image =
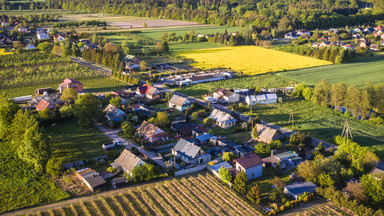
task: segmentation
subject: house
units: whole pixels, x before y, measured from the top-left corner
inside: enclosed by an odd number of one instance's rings
[[[369,47],[370,50],[377,51],[379,50],[379,45],[377,44],[371,44]]]
[[[35,104],[35,108],[39,111],[42,111],[46,109],[48,109],[52,111],[54,110],[56,104],[50,103],[50,102],[43,99],[36,105]]]
[[[256,96],[254,95],[247,95],[246,98],[246,103],[249,105],[256,105],[257,103]]]
[[[180,111],[183,111],[188,108],[191,107],[192,103],[186,98],[178,95],[173,95],[171,99],[169,100],[168,104],[170,108],[174,108]]]
[[[188,141],[184,139],[180,139],[177,143],[172,149],[172,153],[176,158],[180,158],[183,161],[188,164],[195,164],[195,165],[208,163],[211,159],[211,155],[207,153],[198,146],[193,143]]]
[[[298,166],[303,160],[301,157],[299,157],[297,153],[291,151],[279,153],[274,155],[272,150],[270,157],[264,158],[263,159],[265,166],[270,166],[274,167],[279,163],[282,171],[287,171],[293,168]]]
[[[79,92],[83,91],[83,87],[82,83],[73,79],[67,78],[62,82],[64,83],[60,84],[58,89],[61,94],[64,90],[64,89],[71,88],[77,91],[78,92]]]
[[[274,141],[282,138],[282,136],[279,132],[278,130],[272,128],[261,124],[257,124],[256,126],[258,134],[258,136],[256,139],[257,141],[270,144],[269,143],[272,141]]]
[[[236,125],[237,119],[233,118],[229,113],[224,112],[217,109],[214,109],[210,115],[209,118],[211,118],[215,120],[216,125],[225,129]]]
[[[20,32],[27,32],[28,30],[28,28],[24,27],[19,27],[18,30]]]
[[[374,28],[374,30],[379,31],[384,31],[384,27],[382,26],[378,26]]]
[[[156,99],[162,98],[163,94],[163,92],[161,92],[158,88],[152,87],[146,92],[146,98],[153,100]]]
[[[129,92],[122,90],[119,90],[115,91],[111,91],[111,95],[112,93],[113,95],[125,98],[129,98],[132,97],[132,93],[130,92]]]
[[[311,36],[311,32],[307,30],[301,29],[303,30],[298,30],[297,33],[297,35],[304,37],[305,36],[310,37]]]
[[[240,95],[232,91],[220,88],[217,88],[213,93],[213,98],[221,102],[234,103],[239,101],[240,99]]]
[[[168,140],[168,133],[164,131],[155,125],[150,123],[146,121],[144,121],[137,130],[138,134],[144,138],[146,140],[150,142],[163,141]]]
[[[263,164],[264,163],[262,159],[260,159],[260,157],[255,154],[251,154],[234,160],[234,168],[235,166],[237,172],[243,172],[247,175],[248,179],[249,180],[257,178],[261,176],[262,176]]]
[[[208,132],[208,129],[201,125],[197,125],[193,127],[192,130],[192,135],[195,137],[202,135]]]
[[[235,149],[234,153],[240,157],[244,157],[248,155],[253,153],[255,149],[247,145],[239,145],[233,148]]]
[[[78,170],[77,169],[76,174],[81,181],[93,192],[102,188],[102,187],[106,182],[103,177],[99,175],[99,173],[94,170],[90,168],[86,168],[84,169]]]
[[[329,32],[336,34],[340,33],[339,32],[339,29],[335,28],[331,28],[330,27]]]
[[[113,121],[117,122],[124,121],[126,119],[127,115],[125,112],[119,109],[115,106],[111,104],[109,104],[104,110],[105,113],[107,118],[109,121]]]
[[[37,48],[33,45],[31,44],[30,44],[29,44],[25,46],[25,49],[28,50],[33,50]]]
[[[146,95],[152,87],[148,85],[144,84],[145,85],[139,86],[137,87],[135,93],[136,95],[141,97],[145,97]]]
[[[66,39],[62,36],[60,35],[55,35],[54,38],[54,42],[56,43],[60,43]]]
[[[44,100],[48,102],[53,105],[63,105],[64,103],[65,102],[60,99],[61,95],[62,94],[53,94],[49,95],[37,96],[35,98],[34,97],[30,103],[31,105],[35,105],[39,104],[42,100]]]
[[[257,102],[255,103],[260,104],[268,104],[277,103],[277,101],[278,97],[277,97],[276,93],[270,93],[266,94],[256,95],[256,100]]]
[[[360,47],[365,48],[369,48],[371,44],[370,42],[364,42],[364,41],[360,43]]]
[[[135,66],[139,66],[139,65],[141,61],[140,59],[133,55],[131,55],[127,54],[123,59],[123,61],[125,64],[125,68],[128,69],[133,69],[132,66],[137,65]]]
[[[355,45],[347,44],[346,45],[342,45],[343,48],[347,50],[348,49],[355,50],[356,48],[356,46]]]
[[[136,166],[141,166],[145,164],[146,164],[143,160],[128,150],[126,149],[123,150],[123,151],[117,159],[112,163],[111,164],[112,167],[116,169],[121,169],[126,173],[131,174],[133,170]]]
[[[171,124],[171,128],[175,133],[176,131],[177,135],[185,137],[187,136],[191,136],[192,135],[192,131],[195,127],[196,125],[195,123],[191,123],[182,122],[178,123],[173,123]]]
[[[40,40],[45,40],[49,39],[49,35],[47,33],[41,32],[43,33],[38,33],[37,35],[37,39]]]
[[[295,183],[288,185],[284,187],[284,193],[288,195],[290,197],[296,200],[297,200],[299,196],[305,193],[311,194],[309,193],[314,193],[318,187],[318,186],[311,182],[307,182],[303,183],[295,182]]]
[[[296,32],[290,32],[286,34],[285,33],[285,38],[288,39],[297,39],[298,38],[298,34],[297,36]]]
[[[195,139],[198,144],[207,144],[212,137],[214,137],[213,135],[206,133],[205,134],[198,136],[195,137]]]

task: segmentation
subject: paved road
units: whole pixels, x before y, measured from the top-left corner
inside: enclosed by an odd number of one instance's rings
[[[134,144],[120,137],[118,134],[121,130],[122,129],[112,129],[114,130],[109,129],[97,124],[95,124],[96,127],[102,131],[105,135],[114,140],[119,140],[121,141],[123,146],[127,149],[131,149],[131,147],[136,147],[139,151],[141,153],[145,155],[152,160],[160,165],[160,166],[165,167],[165,164],[161,157],[154,153],[145,149],[142,147]]]
[[[99,70],[108,74],[111,74],[111,70],[106,68],[101,67],[81,59],[81,58],[72,57],[72,55],[70,58],[71,60],[84,65],[90,67],[94,69]]]

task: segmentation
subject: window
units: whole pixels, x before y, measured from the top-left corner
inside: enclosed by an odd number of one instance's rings
[[[252,177],[254,177],[254,173],[252,173]]]

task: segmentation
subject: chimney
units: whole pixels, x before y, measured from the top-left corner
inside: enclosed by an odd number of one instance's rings
[[[271,156],[273,156],[274,150],[271,150]]]

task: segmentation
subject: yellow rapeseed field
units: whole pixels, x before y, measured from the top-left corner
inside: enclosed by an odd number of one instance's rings
[[[178,54],[182,56],[197,61],[191,65],[204,69],[221,68],[229,68],[235,71],[245,73],[243,74],[251,75],[288,70],[333,64],[330,62],[316,59],[311,57],[307,57],[274,50],[255,46],[237,46],[235,47],[228,47],[208,49],[185,51]]]
[[[0,55],[4,55],[13,54],[13,52],[6,52],[5,49],[0,49]]]

